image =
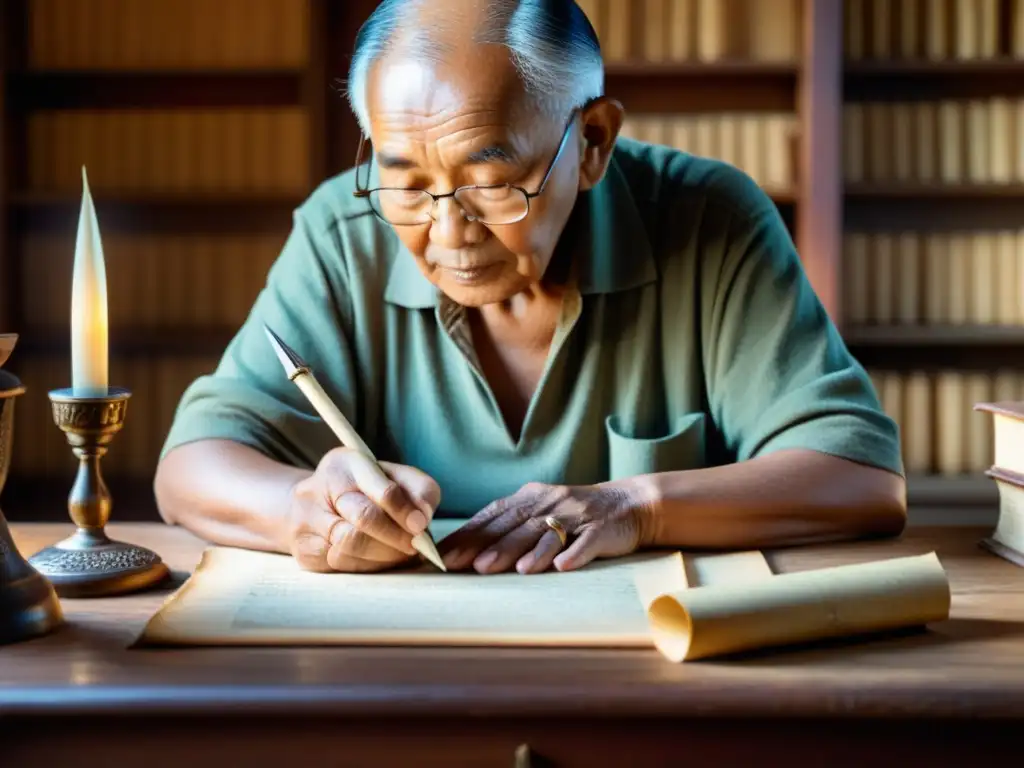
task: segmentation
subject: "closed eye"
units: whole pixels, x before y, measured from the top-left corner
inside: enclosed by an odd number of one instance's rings
[[[503,185],[498,187],[481,187],[476,190],[477,194],[484,199],[498,201],[505,199],[512,193],[510,185]]]

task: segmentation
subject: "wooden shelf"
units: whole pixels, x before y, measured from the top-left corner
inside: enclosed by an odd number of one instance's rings
[[[748,111],[796,111],[799,63],[774,63],[737,60],[714,62],[666,62],[622,61],[606,64],[606,94],[621,101],[629,112],[636,113]]]
[[[1004,58],[969,60],[870,60],[848,61],[844,63],[843,80],[844,97],[849,101],[910,99],[923,100],[979,97],[998,94],[1009,95],[1024,93],[1024,60]]]
[[[202,207],[227,207],[251,205],[278,205],[294,207],[302,202],[303,197],[297,193],[277,192],[214,191],[204,192],[157,192],[141,190],[107,191],[101,189],[93,191],[93,201],[97,207],[106,206],[173,207],[181,206]],[[25,191],[11,193],[10,205],[20,208],[80,206],[82,196],[77,192],[47,191]]]
[[[26,476],[10,475],[0,498],[0,505],[8,521],[53,522],[71,522],[67,510],[67,499],[74,479],[73,470],[64,475]],[[105,474],[104,479],[112,497],[113,504],[111,522],[160,522],[160,518],[152,487],[152,479]],[[111,447],[112,452],[124,448],[116,438]]]
[[[732,77],[736,75],[747,77],[768,79],[780,77],[795,78],[800,69],[799,62],[769,62],[739,59],[733,60],[705,62],[695,61],[655,61],[637,60],[613,61],[605,64],[606,77],[669,77],[701,79],[719,77]]]
[[[94,192],[93,200],[105,231],[162,233],[186,231],[205,232],[241,231],[256,232],[288,231],[291,227],[293,211],[305,200],[302,195],[293,193],[235,192],[214,193],[106,192]],[[24,229],[54,232],[73,232],[76,227],[81,198],[79,193],[51,192],[16,192],[10,196],[11,219]]]
[[[1024,60],[1005,57],[988,59],[960,60],[899,59],[875,60],[871,59],[855,60],[845,60],[844,65],[844,73],[849,76],[864,77],[889,77],[895,75],[918,75],[924,77],[933,77],[953,75],[967,75],[971,76],[1001,74],[1007,73],[1019,75],[1024,75]]]
[[[303,70],[274,69],[270,70],[195,70],[167,71],[59,70],[23,71],[9,74],[9,99],[14,109],[99,108],[205,107],[252,106],[256,107],[297,105],[302,103]]]
[[[874,200],[889,202],[896,200],[952,200],[958,202],[968,200],[1018,199],[1024,201],[1024,184],[1016,183],[996,184],[890,183],[855,183],[845,185],[844,194],[847,199]]]
[[[800,194],[799,190],[795,188],[779,188],[763,187],[764,192],[777,204],[782,205],[792,205],[799,202]]]
[[[967,231],[1007,229],[1017,229],[1024,213],[1024,184],[987,184],[858,183],[845,185],[843,192],[844,231]]]
[[[168,329],[158,328],[111,329],[109,333],[109,349],[112,357],[129,357],[200,356],[220,355],[237,331],[235,328],[211,327],[177,327]],[[21,332],[16,353],[19,357],[36,356],[70,355],[70,331],[58,330],[30,331]]]
[[[942,326],[912,325],[868,325],[848,327],[841,329],[845,342],[857,359],[866,367],[884,370],[912,370],[934,373],[947,370],[990,372],[999,369],[1019,369],[1022,350],[1024,350],[1024,327],[1016,326],[958,325]]]
[[[978,325],[868,325],[864,326],[852,326],[842,331],[843,339],[852,347],[888,347],[920,346],[935,347],[991,345],[1024,346],[1024,326]]]
[[[912,475],[907,478],[908,506],[945,507],[951,506],[970,507],[985,507],[998,504],[998,491],[992,480],[982,475],[969,474],[956,476],[926,475]]]

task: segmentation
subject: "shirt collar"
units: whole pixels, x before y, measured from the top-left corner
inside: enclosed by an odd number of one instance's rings
[[[657,276],[650,239],[624,174],[613,155],[604,178],[591,190],[581,193],[574,213],[562,237],[575,239],[571,246],[576,253],[578,272],[577,286],[581,294],[605,294],[623,291],[653,282]],[[439,289],[425,278],[408,250],[400,244],[392,263],[385,292],[385,301],[411,309],[431,308],[439,305],[442,294]]]

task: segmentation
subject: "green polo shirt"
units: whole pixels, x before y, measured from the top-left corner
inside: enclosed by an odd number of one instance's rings
[[[311,468],[338,441],[286,376],[262,329],[266,322],[311,365],[320,382],[380,459],[412,465],[431,475],[442,487],[442,511],[464,517],[529,482],[588,484],[645,473],[692,469],[740,461],[782,449],[809,448],[902,473],[897,425],[884,414],[867,373],[849,352],[810,286],[786,227],[771,200],[748,176],[725,163],[621,138],[604,180],[580,196],[566,234],[576,255],[577,291],[569,292],[543,375],[518,438],[508,433],[495,398],[476,361],[464,309],[447,299],[425,278],[391,229],[355,197],[352,170],[327,181],[295,212],[293,229],[245,323],[229,344],[216,371],[195,381],[184,393],[163,451],[198,439],[223,438],[241,442],[284,462]]]

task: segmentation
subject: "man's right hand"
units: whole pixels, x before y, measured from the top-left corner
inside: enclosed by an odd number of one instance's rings
[[[434,480],[419,470],[409,466],[381,462],[379,469],[372,459],[355,450],[336,448],[325,455],[312,475],[296,484],[292,489],[289,519],[289,550],[303,569],[312,571],[375,572],[401,565],[417,554],[411,544],[413,536],[425,529],[440,501],[440,488]]]

